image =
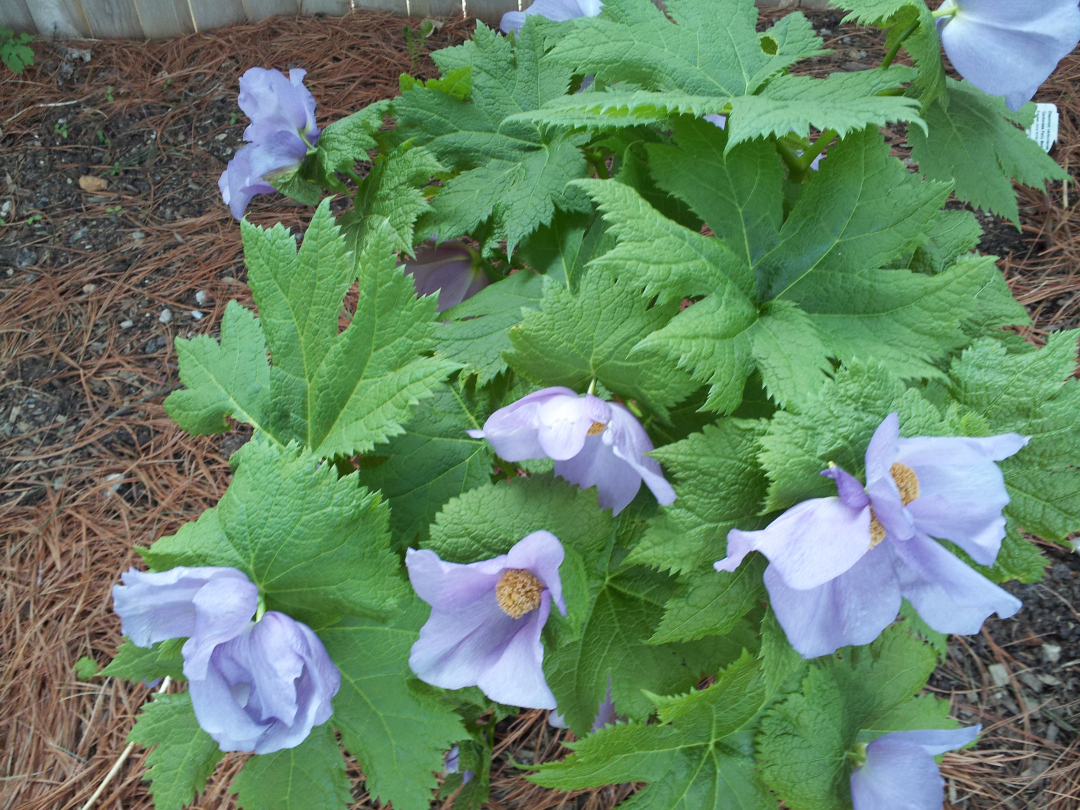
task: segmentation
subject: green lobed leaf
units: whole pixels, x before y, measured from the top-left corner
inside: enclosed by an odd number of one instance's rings
[[[914,696],[922,689],[938,661],[935,649],[910,635],[904,623],[890,627],[870,646],[845,648],[836,655],[814,660],[800,690],[769,709],[763,717],[756,741],[757,759],[766,783],[791,810],[844,810],[851,807],[849,780],[851,766],[848,754],[858,742],[867,742],[886,732],[930,728],[957,728],[957,724],[947,718],[948,702]]]
[[[377,466],[370,467],[362,463],[359,479],[372,490],[381,490],[389,505],[394,548],[399,550],[427,539],[429,525],[447,501],[489,481],[494,454],[486,441],[471,438],[466,431],[481,428],[486,418],[497,406],[489,397],[459,380],[442,384],[430,399],[424,401],[407,427],[407,432],[376,448],[376,453],[383,457]]]
[[[445,754],[453,743],[468,736],[458,717],[437,695],[411,677],[408,662],[409,651],[427,617],[428,607],[416,599],[401,609],[389,623],[350,618],[319,634],[342,675],[341,689],[334,699],[334,713],[331,723],[340,731],[343,747],[357,757],[371,796],[400,810],[429,810],[436,781],[435,773],[443,769]]]
[[[331,123],[321,132],[317,148],[320,160],[328,172],[339,171],[343,172],[353,169],[356,163],[369,160],[368,152],[377,148],[377,143],[374,136],[381,128],[389,112],[390,100],[379,100],[359,111]]]
[[[502,280],[485,288],[468,300],[440,315],[447,320],[438,325],[436,335],[438,355],[463,367],[461,373],[463,377],[475,375],[477,388],[482,388],[507,369],[503,353],[511,348],[510,329],[521,322],[527,310],[535,310],[540,304],[543,284],[542,275],[525,270],[517,272]]]
[[[192,708],[190,694],[186,692],[175,695],[159,695],[145,705],[127,739],[145,747],[154,747],[146,759],[147,775],[151,782],[150,790],[156,810],[178,810],[191,802],[194,797],[203,790],[218,761],[224,756],[217,743],[199,726]]]
[[[387,613],[407,592],[396,557],[390,550],[389,513],[378,495],[358,486],[357,474],[339,478],[336,467],[297,447],[281,448],[254,440],[239,451],[244,455],[232,483],[216,507],[206,510],[197,521],[183,525],[177,534],[161,538],[142,554],[153,570],[166,570],[178,566],[223,566],[241,569],[259,588],[269,609],[279,610],[316,628],[341,615],[379,615]]]
[[[748,748],[744,730],[751,728],[755,717],[771,695],[760,664],[746,654],[719,674],[713,686],[659,701],[661,724],[647,726],[632,721],[608,727],[570,746],[574,753],[565,760],[540,766],[530,780],[547,787],[569,790],[630,781],[650,783],[619,806],[636,810],[726,810],[735,806],[747,810],[770,810],[777,805],[761,782]]]
[[[583,390],[595,379],[614,393],[636,400],[663,417],[667,408],[688,396],[697,386],[682,372],[645,351],[634,351],[641,340],[666,323],[679,310],[676,301],[650,307],[639,286],[599,270],[591,270],[581,278],[576,293],[552,279],[546,279],[539,311],[530,311],[510,333],[511,349],[505,357],[514,370],[540,385],[560,385]]]
[[[350,780],[345,771],[345,762],[331,725],[325,724],[313,729],[300,745],[270,754],[252,756],[232,781],[229,792],[237,795],[237,804],[244,810],[344,810],[353,803]]]
[[[1031,437],[1027,446],[1016,455],[1000,463],[1011,499],[1004,513],[1016,525],[1048,539],[1059,540],[1080,529],[1080,472],[1075,465],[1080,452],[1080,385],[1073,377],[1076,368],[1078,331],[1053,333],[1044,349],[1009,354],[1003,344],[989,339],[978,340],[954,362],[951,371],[953,394],[960,403],[985,419],[991,433],[1017,432]]]
[[[929,134],[914,128],[909,134],[913,157],[924,175],[935,180],[955,179],[955,194],[961,199],[1011,220],[1019,227],[1019,214],[1012,179],[1030,186],[1042,186],[1046,180],[1068,180],[1068,175],[1019,126],[1031,126],[1035,105],[1027,105],[1018,113],[1008,111],[1003,98],[988,95],[970,84],[949,79],[946,86],[947,109],[941,98],[923,112]]]
[[[150,681],[160,678],[169,677],[177,681],[183,681],[183,661],[180,652],[184,639],[171,639],[159,642],[148,648],[137,647],[126,638],[118,649],[111,662],[98,673],[104,677],[117,677],[135,681]]]

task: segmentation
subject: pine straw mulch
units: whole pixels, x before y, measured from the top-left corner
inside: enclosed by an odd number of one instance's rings
[[[0,72],[0,236],[0,528],[4,571],[0,608],[0,806],[32,810],[81,808],[119,756],[148,688],[115,680],[77,681],[72,668],[82,655],[106,663],[120,639],[108,592],[120,572],[137,560],[132,548],[174,531],[218,500],[228,482],[227,456],[247,438],[243,428],[220,437],[192,438],[175,428],[160,405],[177,383],[173,337],[213,331],[229,298],[249,304],[237,226],[217,196],[216,179],[240,141],[244,123],[234,104],[238,75],[249,66],[306,67],[322,124],[396,92],[399,73],[414,71],[401,33],[402,19],[370,11],[338,19],[277,19],[161,43],[37,43],[37,64],[24,78]],[[1011,698],[986,675],[989,663],[1004,663],[1018,676],[1036,671],[1031,657],[1050,631],[995,643],[1009,623],[996,623],[975,639],[953,639],[954,651],[934,687],[990,728],[977,749],[946,757],[950,801],[962,808],[1075,807],[1080,800],[1080,743],[1072,725],[1071,646],[1062,663],[1061,686],[1034,699],[1013,681]],[[1036,317],[1033,340],[1080,320],[1080,251],[1072,237],[1080,217],[1057,187],[1049,193],[1023,191],[1024,237],[986,220],[1013,290]],[[492,808],[612,807],[633,789],[619,786],[567,795],[538,789],[500,755],[493,774]],[[500,726],[496,750],[524,763],[560,758],[565,733],[548,728],[544,712],[529,712]],[[1075,99],[1080,57],[1065,62],[1040,98],[1062,104],[1062,139],[1056,157],[1067,166],[1080,166],[1080,103]],[[150,808],[142,750],[136,750],[96,803],[99,808]],[[845,61],[857,62],[881,47],[877,40],[839,28],[837,15],[812,15]],[[302,227],[311,212],[286,200],[263,197],[248,210],[252,222]],[[244,757],[229,754],[194,807],[232,806],[225,789]],[[468,36],[472,21],[449,19],[428,44],[437,48]],[[1061,725],[1053,735],[1040,712],[1054,698]],[[77,180],[87,174],[107,181],[105,190],[82,191]],[[1055,570],[1075,578],[1073,561],[1058,554]],[[356,784],[357,807],[371,807],[361,781]],[[431,76],[434,66],[424,57],[417,72]],[[1080,646],[1080,632],[1061,641]]]

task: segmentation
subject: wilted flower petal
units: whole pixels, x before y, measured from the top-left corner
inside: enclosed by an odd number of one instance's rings
[[[977,738],[981,725],[953,730],[924,730],[890,733],[876,739],[866,746],[865,763],[856,768],[849,779],[854,810],[941,810],[944,800],[944,781],[933,757],[968,744]]]
[[[499,456],[509,461],[546,457],[555,460],[554,474],[582,487],[597,486],[600,505],[617,514],[634,499],[643,480],[661,504],[671,504],[676,494],[664,477],[658,462],[645,454],[654,449],[647,433],[633,414],[621,404],[605,402],[589,393],[582,397],[566,387],[550,387],[533,393],[491,414],[481,430],[468,430],[470,437],[487,439]]]
[[[1080,8],[1075,0],[946,0],[938,13],[952,11],[954,15],[939,17],[938,25],[942,44],[953,65],[966,80],[988,94],[1004,96],[1009,109],[1016,110],[1033,98],[1039,87],[1051,74],[1059,62],[1075,48],[1080,40]]]
[[[505,704],[536,708],[555,708],[555,702],[542,670],[543,648],[539,637],[554,602],[562,614],[566,613],[558,570],[565,555],[561,544],[552,533],[541,530],[526,536],[502,556],[469,564],[448,563],[430,550],[407,550],[406,560],[410,581],[419,597],[433,607],[431,613],[410,653],[409,666],[421,680],[451,690],[476,685],[491,699]]]
[[[764,578],[778,619],[793,646],[807,658],[831,653],[840,646],[868,643],[895,618],[903,595],[930,626],[942,633],[976,633],[991,612],[1007,619],[1022,606],[1019,601],[958,559],[928,535],[947,538],[970,552],[979,563],[993,564],[1006,530],[1001,511],[1009,500],[1002,475],[995,462],[1018,452],[1028,441],[1015,433],[985,438],[945,437],[899,438],[899,418],[895,412],[884,419],[871,439],[865,456],[867,484],[864,490],[853,476],[833,465],[821,474],[835,479],[840,497],[808,500],[789,509],[764,530],[749,532],[732,529],[728,535],[728,556],[714,564],[718,571],[734,571],[750,551],[760,551],[771,561]]]
[[[512,31],[519,32],[523,26],[527,16],[537,14],[550,20],[558,22],[584,17],[594,17],[600,14],[603,3],[599,0],[536,0],[525,11],[515,11],[507,12],[503,15],[500,26],[501,30],[508,35]]]
[[[282,613],[270,611],[254,622],[259,590],[236,568],[178,568],[153,575],[131,570],[113,590],[116,611],[121,617],[124,631],[137,646],[147,647],[160,639],[188,637],[181,651],[194,710],[201,727],[226,751],[251,751],[262,754],[293,747],[303,741],[314,726],[325,722],[332,712],[331,700],[340,687],[340,674],[317,636],[307,626]]]
[[[405,275],[411,275],[418,296],[424,296],[438,294],[437,312],[442,312],[455,306],[470,298],[488,285],[489,280],[479,263],[475,252],[462,242],[451,242],[436,246],[426,246],[417,251],[415,258],[403,263]]]
[[[252,121],[243,134],[249,144],[237,152],[219,179],[219,186],[223,199],[238,220],[255,194],[273,192],[273,187],[267,180],[276,174],[297,166],[303,161],[310,147],[314,147],[320,134],[315,122],[315,99],[302,83],[305,71],[293,68],[287,78],[280,71],[257,68],[247,70],[240,79],[239,105]]]

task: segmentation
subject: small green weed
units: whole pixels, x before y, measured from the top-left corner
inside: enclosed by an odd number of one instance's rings
[[[39,222],[43,219],[43,214],[37,213],[29,216],[26,221],[26,224],[31,226]]]
[[[34,54],[33,50],[29,47],[29,43],[33,40],[33,36],[26,33],[17,35],[12,31],[0,25],[0,59],[12,72],[22,75],[26,66],[33,64]]]
[[[115,206],[105,208],[105,212],[111,216],[115,216],[122,212],[122,205],[117,205]]]
[[[114,86],[107,86],[105,91],[105,95],[107,102],[114,102]]]
[[[65,120],[61,120],[54,125],[54,133],[58,135],[62,139],[67,139],[69,135],[68,127]]]
[[[405,25],[402,30],[412,65],[413,73],[419,69],[419,59],[423,53],[424,41],[438,28],[442,27],[442,23],[431,19],[425,19],[415,31],[410,26]]]

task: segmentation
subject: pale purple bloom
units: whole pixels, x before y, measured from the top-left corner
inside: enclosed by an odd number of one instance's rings
[[[487,439],[500,457],[508,461],[545,458],[553,458],[555,474],[583,488],[597,486],[600,506],[617,514],[633,500],[643,480],[660,503],[666,505],[675,501],[676,493],[664,477],[658,462],[645,454],[653,450],[653,445],[642,425],[628,409],[617,403],[604,401],[590,394],[580,396],[566,387],[549,387],[533,393],[495,412],[487,419],[482,430],[468,430],[470,437]]]
[[[773,609],[792,646],[807,658],[833,653],[840,646],[868,644],[894,620],[905,597],[929,626],[942,633],[974,634],[992,612],[1005,619],[1020,609],[1021,602],[972,569],[931,537],[943,538],[957,544],[979,564],[993,565],[1006,531],[1002,509],[1010,502],[997,461],[1010,457],[1026,445],[1029,439],[1013,433],[983,438],[951,437],[900,438],[898,416],[893,412],[878,427],[865,454],[867,487],[835,465],[821,474],[835,479],[839,496],[805,501],[787,510],[764,530],[749,532],[733,529],[728,536],[728,557],[714,564],[718,571],[734,571],[750,551],[760,551],[771,561],[763,577]]]
[[[500,703],[531,708],[555,709],[556,701],[544,678],[541,632],[549,616],[552,602],[566,615],[558,570],[564,558],[563,546],[552,533],[541,530],[524,537],[505,554],[487,560],[466,564],[444,562],[434,551],[409,549],[405,557],[411,584],[419,597],[433,609],[410,653],[409,666],[423,682],[449,689],[477,686],[487,697]]]
[[[259,599],[257,587],[238,569],[213,567],[178,567],[162,573],[145,573],[132,569],[122,575],[122,584],[113,587],[114,609],[122,620],[122,630],[136,646],[147,647],[163,639],[188,638],[182,648],[183,668],[198,723],[226,751],[249,751],[264,754],[299,745],[316,725],[324,723],[332,713],[331,700],[340,687],[340,675],[320,640],[310,628],[282,613],[269,611],[253,622]]]
[[[1075,48],[1080,40],[1080,9],[1076,0],[946,0],[937,13],[953,12],[951,16],[939,16],[938,27],[945,52],[959,73],[972,84],[990,95],[1004,96],[1007,104],[1014,111],[1033,98],[1040,85],[1049,77],[1059,62]]]
[[[447,753],[444,759],[444,770],[446,774],[458,773],[460,770],[460,746],[454,745]],[[462,774],[462,784],[468,784],[474,777],[474,771],[466,769]]]
[[[489,281],[476,252],[463,242],[450,242],[435,246],[426,246],[417,251],[415,258],[403,263],[404,273],[412,276],[417,295],[424,296],[438,294],[437,312],[442,312],[470,298],[488,285]]]
[[[981,724],[972,727],[950,730],[920,730],[888,733],[866,745],[865,762],[854,770],[850,778],[850,787],[854,810],[941,810],[944,803],[944,780],[933,757],[964,746],[974,741],[981,730]]]
[[[625,721],[625,717],[616,712],[611,693],[611,678],[609,674],[608,686],[604,700],[600,704],[592,725],[590,729],[591,734],[609,725],[614,725],[621,721]],[[554,728],[565,729],[567,725],[564,716],[556,711],[552,711],[549,715],[548,720],[549,725]]]
[[[603,3],[599,0],[536,0],[525,11],[515,11],[507,12],[503,15],[500,26],[502,31],[507,34],[512,31],[519,32],[523,26],[527,16],[537,14],[550,20],[559,22],[584,17],[594,17],[600,14]]]
[[[241,219],[248,204],[255,194],[273,192],[274,188],[267,180],[277,174],[299,165],[318,141],[319,133],[315,120],[315,99],[301,82],[307,71],[293,68],[287,77],[279,71],[253,67],[241,76],[238,103],[251,122],[244,132],[244,139],[250,143],[237,152],[219,179],[219,186],[223,199],[237,219]]]

